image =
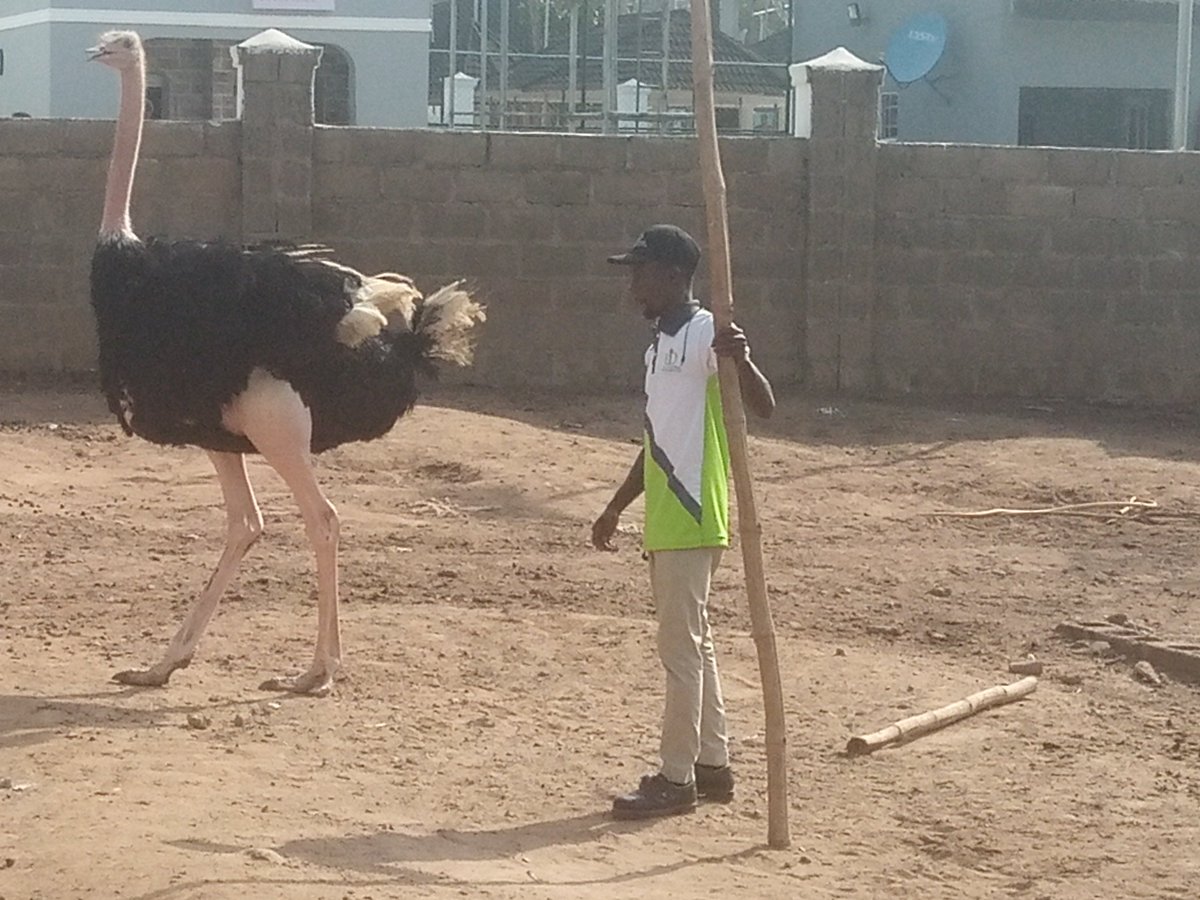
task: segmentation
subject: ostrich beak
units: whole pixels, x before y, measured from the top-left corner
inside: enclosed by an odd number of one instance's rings
[[[101,57],[107,53],[106,49],[101,46],[96,46],[91,48],[88,48],[86,52],[88,61],[93,61]]]

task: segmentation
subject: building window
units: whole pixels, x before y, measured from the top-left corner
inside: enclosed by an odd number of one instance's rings
[[[159,76],[150,75],[148,79],[145,96],[145,119],[158,120],[168,118],[167,102],[168,98],[165,81]]]
[[[898,136],[899,104],[899,94],[895,92],[885,92],[880,95],[879,131],[879,140],[896,140]]]
[[[773,132],[780,130],[780,112],[778,107],[774,106],[767,107],[756,107],[753,112],[752,127],[754,131]]]
[[[740,110],[735,107],[718,107],[715,111],[716,126],[718,131],[737,131],[740,127]]]
[[[1127,138],[1125,146],[1129,149],[1150,149],[1151,120],[1152,116],[1149,104],[1144,102],[1131,104],[1126,110]]]
[[[316,72],[314,86],[314,110],[316,123],[326,125],[351,125],[355,124],[353,68],[349,55],[339,47],[332,45],[324,45],[321,60]]]
[[[1163,150],[1169,147],[1172,110],[1172,92],[1164,89],[1094,89],[1025,87],[1020,89],[1018,143],[1023,146],[1089,147]]]

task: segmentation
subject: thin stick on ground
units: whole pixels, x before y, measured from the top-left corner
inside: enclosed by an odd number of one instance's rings
[[[1164,510],[1156,501],[1139,499],[1135,496],[1123,501],[1098,501],[1029,508],[1001,507],[975,511],[943,510],[920,514],[926,518],[946,518],[977,519],[1006,517],[1025,518],[1048,516],[1057,516],[1099,519],[1107,522],[1130,521],[1145,523],[1154,523],[1166,520],[1200,520],[1200,513],[1187,510]]]
[[[1070,515],[1088,511],[1109,510],[1121,515],[1159,509],[1157,502],[1140,500],[1135,497],[1124,501],[1099,501],[1030,508],[1013,508],[1003,507],[977,511],[940,511],[924,514],[931,517],[978,518],[1008,516]],[[1110,519],[1112,513],[1103,516]]]
[[[737,502],[741,542],[753,636],[755,641],[764,696],[768,794],[768,844],[776,850],[790,846],[787,793],[786,734],[782,686],[778,665],[774,628],[767,592],[762,548],[762,529],[758,518],[749,466],[745,418],[736,366],[730,359],[719,360],[719,380]],[[705,201],[712,296],[712,309],[718,330],[733,322],[733,301],[726,194],[716,130],[710,9],[706,0],[691,0],[693,77],[700,162]]]
[[[1037,687],[1038,679],[1032,675],[1010,684],[995,686],[943,707],[898,721],[880,730],[869,734],[851,737],[847,745],[847,754],[851,756],[861,756],[886,746],[908,742],[962,720],[984,710],[1016,701],[1032,693]]]

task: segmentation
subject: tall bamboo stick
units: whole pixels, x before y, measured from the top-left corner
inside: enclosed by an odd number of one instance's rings
[[[768,789],[768,844],[776,850],[790,846],[787,793],[786,732],[782,687],[778,664],[774,627],[767,593],[762,547],[762,528],[758,518],[749,466],[745,417],[736,365],[732,360],[720,359],[719,378],[739,516],[739,526],[753,636],[755,641],[764,696]],[[716,132],[711,24],[708,0],[691,0],[693,80],[700,163],[705,200],[713,314],[719,330],[733,321],[733,299],[725,183]]]

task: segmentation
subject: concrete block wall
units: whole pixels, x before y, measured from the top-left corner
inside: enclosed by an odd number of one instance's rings
[[[0,323],[0,372],[86,371],[95,367],[95,339],[88,294],[88,273],[101,213],[105,178],[113,135],[112,123],[45,120],[0,120]],[[201,238],[237,234],[240,228],[239,123],[147,123],[133,206],[134,227],[142,234],[184,234]]]
[[[1200,394],[1200,154],[947,146],[880,146],[876,244],[877,316],[882,338],[875,347],[879,392],[886,394],[1067,397],[1072,399],[1190,403]]]
[[[644,227],[660,222],[678,223],[704,241],[705,222],[694,145],[690,140],[559,135],[462,134],[319,128],[316,132],[313,201],[314,237],[336,247],[348,263],[372,271],[393,269],[412,274],[425,289],[462,277],[475,286],[490,307],[471,381],[489,383],[595,389],[637,385],[648,332],[626,294],[627,272],[605,262],[608,256],[626,249]],[[803,141],[730,140],[724,144],[734,256],[736,308],[762,362],[784,381],[794,381],[800,372],[803,261]],[[698,289],[703,297],[707,282],[702,273]]]

